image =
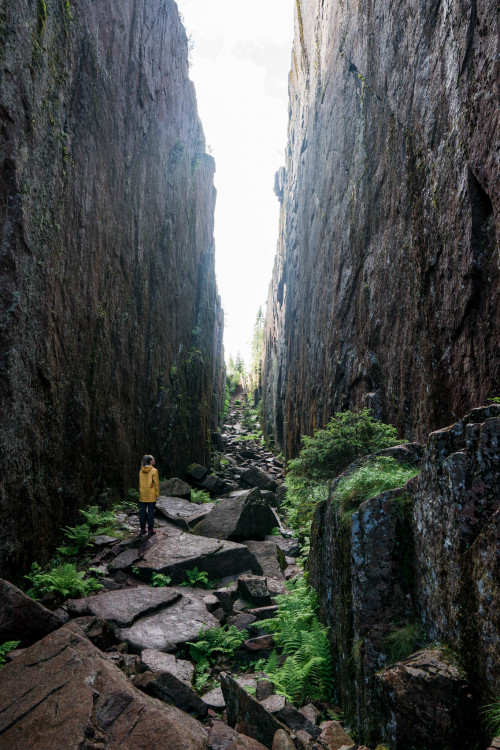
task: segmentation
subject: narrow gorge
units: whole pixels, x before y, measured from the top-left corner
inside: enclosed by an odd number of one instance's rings
[[[206,143],[189,68],[190,42],[175,0],[0,0],[0,747],[4,750],[479,750],[500,750],[500,325],[498,49],[499,10],[493,0],[294,0],[295,28],[289,77],[288,143],[273,187],[281,209],[265,325],[257,314],[252,367],[223,356],[224,313],[215,274],[215,162]],[[160,478],[153,533],[140,533],[137,472],[145,452],[154,454]]]

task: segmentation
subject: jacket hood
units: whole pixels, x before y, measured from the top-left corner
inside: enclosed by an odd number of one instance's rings
[[[141,471],[145,472],[149,472],[153,470],[154,467],[151,465],[147,465],[149,466],[145,466],[141,467]]]

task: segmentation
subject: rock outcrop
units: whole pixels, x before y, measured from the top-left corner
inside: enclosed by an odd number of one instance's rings
[[[498,666],[500,662],[499,571],[500,404],[474,410],[466,418],[448,428],[432,433],[424,450],[420,473],[402,488],[388,491],[362,503],[347,524],[332,497],[338,479],[332,483],[329,500],[317,506],[311,534],[310,581],[319,594],[321,620],[330,626],[337,700],[368,743],[386,739],[394,750],[406,749],[409,742],[430,748],[455,747],[459,741],[475,749],[482,733],[479,708],[500,689]],[[443,650],[424,649],[419,656],[391,666],[399,658],[393,644],[402,644],[409,654],[426,644],[439,642],[447,647]],[[427,734],[429,726],[434,726],[433,737]],[[395,457],[400,449],[389,449]],[[434,712],[440,706],[440,717]]]
[[[138,463],[143,452],[153,452],[164,475],[180,474],[190,461],[209,462],[210,427],[215,428],[220,405],[223,318],[216,287],[214,268],[213,215],[215,198],[213,159],[207,153],[188,70],[186,35],[173,0],[154,0],[143,6],[131,0],[20,3],[7,0],[0,11],[0,225],[2,229],[0,276],[0,399],[1,403],[0,566],[3,575],[18,575],[35,546],[39,561],[47,557],[56,530],[75,519],[75,507],[97,490],[136,487]]]
[[[440,2],[350,3],[335,0],[296,1],[295,39],[289,85],[290,117],[286,173],[279,173],[276,189],[282,203],[278,247],[268,301],[263,372],[263,407],[266,431],[288,458],[296,454],[301,436],[325,424],[336,410],[369,406],[378,417],[395,424],[403,437],[421,440],[432,430],[458,419],[468,409],[500,393],[500,288],[498,244],[500,209],[498,143],[500,135],[496,97],[497,9],[493,0],[443,6]]]
[[[169,738],[169,743],[178,750],[204,750],[206,746],[206,735],[202,725],[194,718],[173,706],[168,706],[134,688],[128,678],[85,638],[78,625],[71,623],[27,649],[3,669],[0,690],[0,731],[3,746],[10,749],[63,747],[68,748],[93,748],[102,747],[131,749],[155,747],[159,736]]]

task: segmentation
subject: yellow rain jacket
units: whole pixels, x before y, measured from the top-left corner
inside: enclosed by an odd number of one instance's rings
[[[159,475],[157,469],[151,465],[142,467],[139,473],[139,486],[140,502],[155,502],[159,496],[160,492],[159,483]]]

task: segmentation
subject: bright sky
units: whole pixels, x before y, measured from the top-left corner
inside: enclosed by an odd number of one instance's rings
[[[196,88],[199,114],[204,128],[207,146],[216,160],[215,184],[217,189],[215,220],[216,265],[218,286],[225,314],[225,345],[226,359],[240,351],[248,366],[252,331],[259,305],[264,311],[278,237],[279,202],[273,192],[274,174],[284,164],[288,115],[288,74],[290,67],[293,32],[293,0],[176,0],[187,30],[194,44],[190,74]]]

